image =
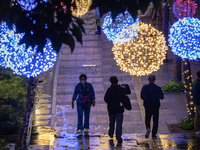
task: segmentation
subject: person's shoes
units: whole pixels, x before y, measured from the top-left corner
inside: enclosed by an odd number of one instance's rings
[[[117,146],[122,146],[122,144],[123,140],[121,139],[120,139],[117,144]]]
[[[148,129],[145,135],[145,138],[148,138],[151,130],[149,129]]]
[[[101,33],[97,31],[94,33],[97,34],[101,35]]]
[[[79,129],[79,130],[76,131],[77,134],[79,134],[83,133],[83,131]]]
[[[200,131],[198,131],[197,130],[196,135],[200,135]]]
[[[114,146],[114,142],[112,138],[110,141],[109,139],[109,144],[110,146]]]
[[[111,139],[113,138],[113,135],[110,135],[108,134]]]
[[[157,139],[157,136],[156,135],[152,135],[152,139]]]
[[[88,133],[89,131],[89,130],[85,128],[84,131],[84,133]]]

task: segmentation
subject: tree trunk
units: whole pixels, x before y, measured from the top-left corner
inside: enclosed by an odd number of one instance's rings
[[[181,65],[181,61],[182,61],[181,57],[175,55],[174,58],[174,80],[177,84],[177,82],[181,82],[182,80],[182,76]]]
[[[163,17],[162,22],[162,30],[165,37],[166,42],[166,46],[168,46],[168,42],[169,28],[169,4],[164,4],[163,8],[162,9],[162,19]],[[165,62],[168,62],[168,58],[166,53],[166,57]]]
[[[195,114],[194,111],[193,97],[192,94],[192,78],[190,64],[190,60],[188,59],[183,59],[183,71],[184,75],[185,87],[185,91],[187,102],[188,109],[188,113],[189,117],[194,117]]]

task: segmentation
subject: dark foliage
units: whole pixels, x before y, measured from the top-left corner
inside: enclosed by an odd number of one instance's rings
[[[20,118],[25,110],[25,106],[26,88],[27,85],[26,78],[15,75],[13,75],[11,71],[6,70],[2,73],[4,74],[0,74],[0,134],[13,134],[17,133],[17,129],[20,124],[21,120]]]

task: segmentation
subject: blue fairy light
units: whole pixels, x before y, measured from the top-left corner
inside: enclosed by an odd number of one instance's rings
[[[111,12],[110,12],[105,16],[104,21],[102,26],[103,30],[106,35],[108,39],[114,42],[119,43],[127,42],[132,39],[137,35],[137,30],[139,26],[139,18],[137,18],[134,22],[134,20],[130,14],[129,15],[128,11],[125,11],[124,14],[119,14],[116,18],[114,23],[111,14]],[[125,37],[120,36],[120,38],[117,38],[118,34],[120,34],[121,33],[123,29],[125,29],[130,26],[135,24],[135,28],[133,30],[132,28],[132,33],[129,33],[124,36]]]
[[[17,0],[18,4],[20,5],[22,9],[29,11],[30,11],[35,8],[36,8],[38,3],[36,2],[34,1],[36,0]]]
[[[34,1],[36,0],[17,0],[17,2],[21,7],[22,9],[27,11],[31,11],[31,10],[36,8],[38,4],[38,3]],[[43,2],[47,3],[49,1],[47,0],[40,0],[40,3],[44,3]]]
[[[2,22],[0,26],[0,65],[6,68],[11,68],[14,72],[15,73],[19,75],[24,75],[28,77],[33,76],[33,77],[38,75],[43,72],[47,71],[49,68],[53,67],[54,63],[56,60],[57,55],[55,51],[53,50],[51,41],[48,39],[46,39],[47,41],[44,48],[43,49],[43,54],[39,52],[38,54],[37,51],[37,47],[36,45],[33,49],[30,45],[28,49],[27,50],[25,44],[20,45],[18,44],[23,37],[24,33],[19,34],[14,33],[16,32],[16,28],[13,24],[13,27],[11,31],[7,26],[5,22]]]
[[[25,46],[24,44],[20,45],[18,45],[18,44],[23,37],[24,35],[23,33],[19,34],[14,33],[16,32],[16,28],[13,24],[12,30],[10,30],[7,26],[5,22],[2,22],[0,26],[0,60],[0,65],[7,68],[7,67],[13,69],[17,66],[17,67],[20,66],[23,61],[24,54],[24,50]]]
[[[57,54],[53,49],[51,41],[47,38],[47,41],[44,48],[43,49],[43,54],[39,52],[40,53],[34,53],[34,55],[32,55],[32,60],[24,65],[21,66],[15,70],[14,69],[14,73],[18,74],[19,75],[26,75],[28,77],[33,76],[33,77],[38,75],[46,71],[54,66],[54,62],[56,61],[57,55]],[[30,46],[29,51],[32,51],[31,48]]]
[[[169,39],[169,44],[172,49],[173,53],[182,58],[194,60],[195,59],[200,58],[200,20],[196,18],[184,18],[179,20],[173,24],[170,30]]]

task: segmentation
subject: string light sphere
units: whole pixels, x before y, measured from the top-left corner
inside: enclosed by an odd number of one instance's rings
[[[21,33],[16,34],[16,27],[13,25],[11,30],[8,28],[6,23],[4,22],[2,22],[0,26],[0,65],[6,68],[11,68],[12,70],[16,67],[18,67],[23,64],[22,63],[27,61],[27,59],[25,59],[25,55],[24,51],[25,49],[25,44],[19,45],[18,44],[23,37],[24,35],[23,33],[19,34]],[[28,57],[27,55],[26,53],[26,57]]]
[[[92,0],[72,0],[72,3],[75,3],[76,7],[76,9],[73,9],[72,7],[72,15],[79,17],[80,17],[87,13],[88,12],[90,7],[92,3]]]
[[[128,11],[125,11],[124,14],[119,14],[116,18],[114,23],[111,14],[111,12],[110,12],[105,16],[102,27],[104,32],[109,40],[114,42],[119,43],[127,42],[131,39],[135,37],[137,34],[138,29],[139,25],[139,18],[137,18],[134,22],[134,20],[130,14],[129,15]],[[125,29],[132,25],[133,25],[131,29],[131,33],[125,32],[123,32],[125,36],[121,35],[120,39],[118,35],[119,34],[121,33],[123,29]]]
[[[51,41],[48,39],[46,39],[47,41],[44,48],[43,49],[43,54],[39,52],[39,53],[34,53],[34,55],[32,55],[32,59],[31,59],[24,65],[20,66],[20,67],[15,69],[14,72],[15,73],[19,75],[26,75],[28,77],[32,76],[33,77],[34,77],[44,72],[45,72],[54,66],[54,64],[55,60],[56,62],[57,54],[53,49]],[[32,51],[32,47],[28,47],[30,48],[26,51]],[[37,46],[35,46],[34,51],[36,52]]]
[[[139,30],[139,25],[137,24],[133,24],[133,25],[126,27],[128,28],[122,29],[122,30],[121,32],[117,34],[115,39],[114,43],[117,43],[122,44],[131,40],[135,37],[136,37]]]
[[[17,0],[17,2],[21,7],[23,10],[30,11],[35,8],[36,8],[38,4],[39,3],[34,1],[36,0]],[[40,3],[44,3],[43,2],[47,3],[48,0],[40,0]]]
[[[120,69],[132,75],[136,75],[139,76],[143,75],[147,75],[153,72],[153,71],[157,71],[162,64],[166,54],[166,42],[164,36],[161,32],[154,28],[150,25],[145,24],[141,24],[139,27],[139,31],[136,37],[128,42],[122,44],[116,43],[114,43],[112,50],[114,54],[114,58],[119,66],[120,66]]]
[[[28,77],[33,76],[33,77],[38,75],[43,72],[47,71],[49,68],[53,67],[53,65],[56,60],[57,55],[55,51],[53,50],[51,42],[48,38],[47,42],[43,50],[43,54],[39,53],[37,53],[37,47],[36,45],[33,49],[30,45],[26,51],[26,46],[25,44],[19,45],[20,40],[22,39],[24,35],[23,33],[19,34],[16,34],[16,28],[13,24],[13,27],[11,31],[7,26],[5,22],[2,22],[0,26],[0,65],[6,68],[11,68],[14,72],[15,73],[19,75],[25,75]]]
[[[173,53],[180,57],[187,59],[191,59],[193,60],[199,58],[200,58],[200,20],[196,18],[182,18],[184,19],[179,19],[178,21],[174,23],[170,29],[169,40],[169,44],[172,49]]]
[[[194,15],[196,11],[197,6],[196,5],[194,1],[192,0],[177,0],[173,5],[173,12],[175,16],[179,19],[181,19],[185,17],[190,17],[191,19]]]

